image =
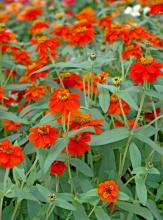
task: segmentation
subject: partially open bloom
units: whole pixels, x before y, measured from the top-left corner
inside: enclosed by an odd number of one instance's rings
[[[108,113],[112,115],[113,114],[120,115],[122,114],[122,110],[121,109],[119,100],[116,94],[112,94],[110,98],[110,104],[108,109]],[[129,105],[123,100],[121,100],[124,113],[127,114],[129,113],[130,109]]]
[[[81,79],[80,75],[78,75],[74,73],[68,72],[64,72],[66,73],[62,73],[58,74],[60,75],[60,79],[61,78],[65,88],[69,88],[67,87],[74,88],[79,88],[80,86]],[[60,84],[60,80],[59,78],[55,78],[54,81],[58,83],[59,84]]]
[[[35,101],[41,98],[46,94],[47,90],[47,88],[43,87],[45,86],[33,84],[32,86],[28,87],[27,88],[25,91],[25,96],[24,96],[26,100],[31,101]]]
[[[135,43],[130,43],[126,45],[125,46],[124,50],[122,54],[123,59],[128,59],[132,56],[137,57],[135,58],[140,58],[143,52],[143,51],[139,45]]]
[[[115,127],[124,127],[125,126],[124,122],[120,121],[115,121],[114,123]],[[130,128],[133,128],[135,123],[135,120],[131,119],[130,119],[127,121]],[[138,126],[140,125],[136,125],[136,128],[140,127]]]
[[[91,148],[90,147],[88,143],[91,139],[91,134],[88,132],[82,132],[84,133],[79,133],[75,135],[76,136],[70,138],[68,145],[68,151],[71,155],[72,156],[77,156],[75,155],[81,156],[87,151]]]
[[[9,140],[5,140],[1,142],[0,143],[0,166],[2,166],[4,168],[12,168],[17,165],[18,165],[22,162],[24,158],[24,153],[20,150],[22,150],[20,146],[15,146],[11,144]]]
[[[100,197],[101,200],[105,200],[109,203],[118,201],[117,200],[117,199],[119,191],[118,187],[114,180],[107,180],[107,181],[100,183],[98,187],[98,193]]]
[[[162,71],[161,73],[161,69],[163,66],[163,64],[154,60],[154,58],[150,57],[141,57],[139,62],[135,63],[131,66],[130,77],[132,79],[133,79],[135,84],[143,84],[145,80],[146,81],[151,82],[155,82],[159,76],[163,75]]]
[[[55,143],[55,141],[58,137],[57,130],[56,128],[49,125],[43,124],[45,125],[41,125],[33,128],[30,128],[30,131],[31,133],[28,138],[29,142],[34,142],[34,146],[37,148],[46,148],[50,146],[50,145],[54,145]]]
[[[21,128],[22,124],[18,122],[15,122],[11,120],[5,119],[4,122],[4,129],[7,131],[17,131],[19,128],[20,126]]]
[[[154,112],[149,112],[145,113],[145,118],[149,120],[154,120],[155,119],[155,115]],[[158,117],[160,115],[161,111],[161,109],[160,108],[156,108],[156,117]]]
[[[69,112],[72,112],[77,110],[80,106],[80,102],[78,101],[79,95],[78,93],[70,93],[69,90],[65,89],[56,89],[58,90],[54,90],[54,94],[50,97],[50,101],[49,105],[50,111],[52,114],[56,114],[59,113],[63,115],[68,115]]]
[[[59,176],[61,176],[64,171],[66,170],[66,166],[64,162],[56,160],[57,161],[55,161],[51,164],[50,173],[51,174],[53,175],[56,174]]]
[[[91,119],[92,115],[91,114],[87,114],[79,112],[75,115],[75,118],[73,122],[71,124],[72,129],[78,129],[84,127],[92,126],[95,130],[96,134],[100,134],[102,131],[102,122],[105,120],[101,119]]]
[[[45,28],[49,28],[50,27],[48,23],[45,21],[39,20],[35,20],[37,21],[34,21],[32,26],[29,30],[29,34],[30,33],[33,35],[42,34],[42,33]]]

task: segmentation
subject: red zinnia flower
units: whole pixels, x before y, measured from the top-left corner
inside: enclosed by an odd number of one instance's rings
[[[50,98],[50,102],[49,105],[50,111],[52,114],[56,114],[59,113],[63,115],[68,115],[69,112],[73,112],[77,110],[80,106],[80,102],[78,101],[79,95],[78,93],[70,93],[69,90],[65,89],[56,89],[58,90],[54,90],[54,96],[53,94]]]
[[[28,138],[29,142],[34,142],[34,146],[37,148],[46,148],[50,146],[48,145],[54,145],[55,143],[56,138],[58,138],[57,130],[56,128],[49,125],[42,125],[32,128],[30,128],[30,132],[32,132],[32,134],[30,134]]]
[[[108,113],[112,115],[112,114],[121,115],[122,113],[120,106],[119,100],[116,94],[112,94],[110,98],[110,104],[108,109]],[[129,113],[130,109],[129,105],[123,100],[122,101],[122,105],[124,113],[127,114]]]
[[[131,66],[130,77],[132,79],[133,79],[135,84],[143,84],[145,80],[146,81],[151,82],[155,82],[159,76],[163,75],[161,71],[161,69],[163,66],[163,64],[155,61],[154,58],[150,57],[141,57],[140,62],[135,63]]]
[[[137,57],[135,58],[140,58],[143,52],[143,51],[139,45],[135,43],[131,43],[127,45],[126,45],[124,50],[122,54],[123,59],[128,59],[132,56]]]
[[[31,87],[27,87],[25,91],[25,96],[24,96],[26,100],[31,101],[35,101],[42,98],[46,93],[47,92],[47,88],[43,87],[45,86],[33,84]]]
[[[50,174],[54,175],[52,174],[57,174],[58,176],[62,175],[62,173],[66,170],[66,166],[64,162],[60,161],[56,161],[58,160],[54,161],[51,165],[50,172]]]
[[[119,121],[115,121],[114,123],[115,127],[124,127],[124,125],[125,127],[124,122]],[[130,127],[130,128],[134,128],[133,127],[135,123],[135,120],[130,119],[127,121]],[[138,126],[140,125],[136,125],[136,128],[140,127]]]
[[[152,15],[157,14],[162,14],[163,12],[163,1],[161,0],[155,0],[154,2],[150,7],[150,12],[148,12]]]
[[[71,88],[80,88],[81,80],[80,75],[74,74],[76,73],[67,72],[65,73],[61,73],[59,74],[65,87],[66,88],[70,87]],[[59,78],[55,78],[54,81],[58,83],[59,84],[60,84],[60,80]]]
[[[91,148],[90,147],[88,143],[91,139],[91,134],[89,132],[85,132],[83,133],[79,133],[75,135],[76,136],[70,138],[70,140],[68,144],[68,152],[73,156],[77,156],[75,155],[81,156],[87,151]]]
[[[150,120],[154,120],[155,119],[155,115],[154,112],[147,112],[149,113],[145,113],[145,118]],[[158,117],[160,114],[161,113],[161,109],[160,108],[156,108],[156,116]]]
[[[42,34],[42,33],[45,28],[49,28],[50,27],[48,23],[45,21],[40,20],[36,20],[36,22],[35,20],[32,26],[29,30],[29,34],[30,33],[33,35]]]
[[[92,115],[91,117],[91,114],[87,114],[79,112],[78,114],[77,112],[75,119],[71,124],[72,129],[76,129],[74,130],[84,127],[92,126],[95,130],[96,134],[100,134],[102,131],[102,122],[105,120],[101,119],[91,119]]]
[[[39,8],[32,6],[34,7],[29,7],[20,13],[18,15],[18,20],[21,20],[32,21],[43,14],[43,11]]]
[[[80,24],[82,25],[74,25],[70,33],[69,38],[70,45],[74,46],[79,45],[77,46],[82,46],[93,41],[95,33],[94,32],[93,27],[89,27],[86,25]]]
[[[118,201],[117,200],[117,198],[119,191],[118,187],[114,180],[109,180],[111,181],[106,181],[99,184],[98,189],[98,193],[100,197],[101,200],[105,200],[109,203]]]
[[[0,101],[2,101],[4,97],[4,88],[2,87],[0,87]]]
[[[15,122],[11,120],[5,119],[4,122],[4,129],[7,131],[17,131],[19,128],[20,126],[21,128],[22,124],[18,122]]]
[[[22,150],[20,146],[15,146],[11,144],[9,140],[5,140],[0,143],[0,165],[4,168],[12,168],[17,165],[21,163],[22,162],[24,158],[24,153],[20,150]]]

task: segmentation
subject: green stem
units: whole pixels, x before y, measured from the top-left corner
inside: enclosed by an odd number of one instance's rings
[[[6,170],[3,183],[3,193],[5,194],[6,189],[7,181],[9,174],[10,169],[8,168],[6,168]],[[2,216],[3,202],[4,196],[3,196],[0,201],[0,220],[2,220]]]

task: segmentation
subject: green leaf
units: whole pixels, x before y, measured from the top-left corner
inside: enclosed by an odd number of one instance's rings
[[[103,145],[116,142],[127,138],[129,135],[129,130],[126,128],[117,128],[109,130],[103,132],[102,134],[98,135],[92,135],[92,139],[90,143],[90,145],[97,146]]]
[[[76,158],[72,158],[71,161],[71,165],[75,166],[80,172],[89,177],[93,177],[93,171],[92,170],[86,163],[81,160]]]
[[[129,104],[130,107],[137,111],[138,110],[138,106],[131,95],[127,92],[125,91],[121,91],[117,93],[118,96]]]
[[[9,91],[16,90],[20,91],[24,90],[28,87],[32,85],[28,83],[29,84],[8,84],[5,89]]]
[[[50,201],[49,202],[48,197],[51,193],[48,189],[39,184],[36,184],[36,187],[39,192],[45,200],[45,201],[49,203]]]
[[[104,210],[104,209],[100,207],[96,207],[95,212],[94,210],[97,220],[111,220],[111,219],[108,215]]]
[[[129,213],[131,213],[142,216],[144,218],[147,220],[153,220],[153,217],[151,213],[147,208],[143,207],[142,207],[138,204],[134,204],[126,202],[116,202],[116,203],[120,209],[127,211]]]
[[[89,220],[89,219],[86,213],[84,208],[81,204],[77,203],[75,204],[74,205],[76,209],[77,210],[73,212],[75,220]]]
[[[136,188],[137,196],[138,196],[140,203],[143,203],[141,204],[145,205],[147,201],[147,191],[145,183],[145,181],[144,177],[138,175],[137,174],[135,178]]]
[[[134,169],[141,166],[141,154],[138,148],[135,143],[132,142],[130,145],[129,149],[131,162],[132,164],[133,169]]]
[[[118,200],[128,201],[129,200],[129,196],[125,193],[123,192],[119,192],[118,196]]]
[[[84,193],[80,194],[80,199],[79,199],[81,203],[88,202],[91,197],[98,198],[98,196],[97,189],[92,189]]]
[[[148,169],[145,167],[136,167],[132,172],[132,174],[141,175],[146,175],[148,173]]]
[[[162,181],[159,187],[158,186],[156,197],[156,202],[157,200],[158,202],[159,198],[160,200],[163,195],[163,183]]]
[[[135,133],[135,137],[142,142],[147,144],[148,145],[152,148],[153,148],[153,150],[160,154],[162,157],[163,155],[163,148],[162,148],[157,144],[150,139],[144,136],[139,133]]]
[[[71,210],[73,211],[77,209],[72,205],[63,199],[59,198],[57,198],[55,202],[55,205],[64,209]]]
[[[13,169],[13,171],[16,176],[17,177],[24,181],[26,181],[26,178],[24,168],[20,166],[16,167],[16,165]]]
[[[23,124],[29,124],[30,122],[25,119],[19,117],[14,114],[15,113],[9,112],[1,112],[0,115],[0,119],[7,119],[11,120],[15,122],[19,122]]]
[[[103,88],[99,83],[98,85],[98,89],[100,93],[99,96],[99,103],[104,113],[106,113],[108,109],[110,101],[110,95],[107,89]]]
[[[68,142],[68,140],[60,139],[58,139],[56,145],[51,147],[48,152],[48,155],[44,163],[44,172],[46,173],[49,169],[51,165],[57,158],[65,147],[67,146]]]
[[[148,200],[146,204],[146,205],[148,208],[152,213],[157,220],[162,220],[162,217],[159,212],[160,212],[157,207],[155,202],[151,200]]]

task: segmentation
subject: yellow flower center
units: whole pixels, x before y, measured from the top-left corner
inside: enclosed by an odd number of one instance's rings
[[[90,116],[86,114],[82,113],[76,117],[78,118],[76,119],[79,124],[82,125],[86,124],[86,123],[90,122]]]
[[[115,102],[114,103],[118,102],[118,98],[116,94],[112,94],[110,98],[111,102]]]
[[[47,36],[42,36],[37,38],[38,43],[40,43],[40,44],[45,42],[49,39],[48,38]]]
[[[70,95],[70,92],[69,91],[65,89],[66,90],[60,91],[59,91],[57,96],[58,98],[58,100],[63,101],[63,102],[69,99]]]
[[[76,29],[77,34],[78,33],[81,33],[87,31],[89,29],[86,27],[80,27]]]
[[[149,65],[153,63],[154,62],[154,58],[150,57],[141,57],[140,60],[143,65]]]
[[[39,135],[41,136],[49,134],[49,128],[43,125],[39,127],[38,130]]]
[[[72,73],[68,72],[66,73],[60,73],[60,75],[62,79],[71,77]]]

